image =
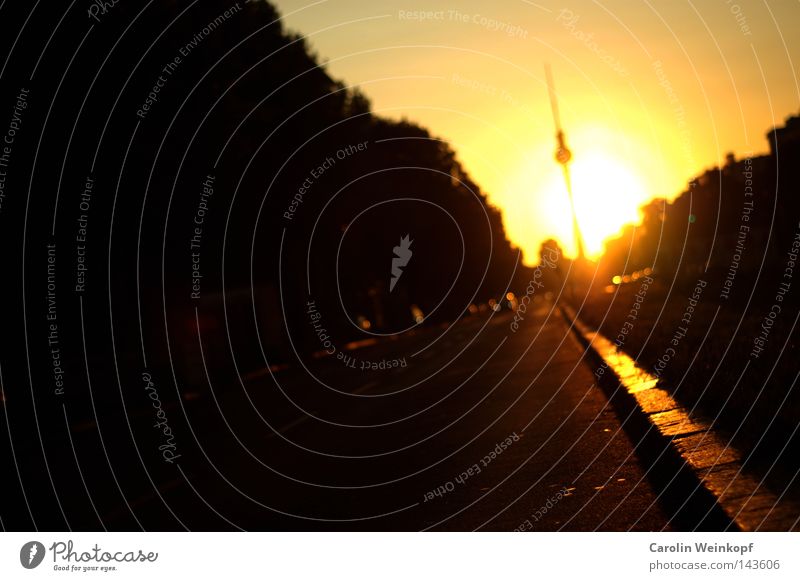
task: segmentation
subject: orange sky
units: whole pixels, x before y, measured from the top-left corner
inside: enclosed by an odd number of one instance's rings
[[[559,166],[553,161],[554,132],[542,63],[549,62],[553,68],[564,130],[574,155],[573,172],[579,217],[590,254],[600,252],[602,239],[637,217],[638,206],[654,196],[675,197],[691,176],[722,161],[729,150],[740,156],[767,151],[766,131],[800,109],[798,74],[800,41],[795,28],[800,19],[800,3],[793,1],[653,1],[617,0],[601,2],[536,0],[390,2],[278,0],[287,27],[305,35],[333,76],[362,89],[379,115],[416,121],[451,143],[470,174],[503,212],[508,236],[525,251],[526,262],[535,261],[540,241],[556,235],[570,254],[574,251],[567,199]]]

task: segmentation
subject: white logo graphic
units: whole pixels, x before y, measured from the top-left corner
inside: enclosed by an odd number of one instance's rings
[[[31,569],[35,568],[41,563],[45,556],[45,548],[42,543],[35,541],[30,541],[23,545],[20,551],[20,561],[22,566],[27,569]]]
[[[402,268],[407,265],[413,253],[409,248],[414,241],[409,239],[409,235],[408,234],[401,238],[399,246],[392,247],[395,257],[392,258],[392,265],[391,272],[392,276],[390,282],[390,292],[392,292],[396,284],[403,272]]]

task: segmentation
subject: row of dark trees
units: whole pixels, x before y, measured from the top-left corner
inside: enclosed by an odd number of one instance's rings
[[[271,364],[293,363],[322,347],[305,311],[313,299],[329,336],[339,347],[371,330],[389,333],[408,327],[420,310],[432,322],[454,320],[474,302],[501,296],[520,274],[518,252],[507,240],[499,214],[458,162],[452,148],[415,123],[378,118],[361,92],[332,78],[301,37],[286,30],[270,2],[160,0],[152,3],[119,2],[89,16],[85,2],[56,7],[20,2],[2,4],[0,47],[8,59],[3,68],[0,131],[4,132],[20,90],[28,90],[28,101],[5,175],[0,231],[5,273],[1,362],[5,433],[14,434],[14,452],[5,438],[0,456],[8,474],[16,461],[21,481],[7,486],[2,520],[5,527],[65,529],[94,514],[81,489],[81,477],[105,483],[92,492],[100,505],[120,502],[108,470],[133,498],[151,486],[138,464],[145,461],[158,481],[177,477],[156,453],[159,433],[152,427],[153,402],[143,386],[151,381],[175,431],[189,449],[189,426],[183,421],[184,401],[209,414],[217,394],[242,394],[240,377]],[[393,248],[408,234],[413,254],[391,292]],[[32,514],[27,512],[22,484],[37,500]],[[73,454],[94,459],[79,475]],[[89,178],[94,185],[88,199],[84,188]],[[71,450],[65,427],[76,439]]]
[[[503,295],[508,287],[525,286],[519,253],[507,240],[500,215],[460,165],[452,148],[416,124],[377,117],[360,91],[332,78],[301,36],[287,31],[270,2],[228,3],[163,1],[150,4],[119,3],[92,19],[84,10],[37,12],[23,28],[28,12],[7,12],[5,24],[23,31],[6,69],[2,111],[11,111],[18,86],[30,89],[30,103],[15,146],[2,213],[3,243],[10,251],[9,272],[26,272],[25,297],[37,310],[24,322],[18,293],[6,325],[7,340],[18,336],[46,337],[46,243],[55,242],[59,328],[67,347],[62,355],[69,377],[86,382],[80,338],[85,329],[89,363],[113,379],[113,360],[134,369],[172,364],[198,381],[203,380],[196,329],[201,328],[212,366],[223,361],[243,372],[294,357],[290,336],[299,352],[320,349],[305,312],[307,300],[315,300],[329,334],[341,343],[365,336],[363,327],[389,334],[411,325],[416,307],[434,323],[460,317],[472,303]],[[413,256],[390,293],[393,249],[406,234],[412,239]],[[87,267],[84,290],[76,292],[78,244]],[[95,183],[89,206],[80,204],[88,176]],[[86,241],[76,241],[79,219],[88,223]],[[51,382],[49,368],[42,366],[40,382]],[[211,176],[214,193],[203,191]]]
[[[643,365],[658,374],[663,385],[688,407],[699,410],[731,434],[751,460],[780,481],[778,490],[792,482],[798,468],[800,396],[797,390],[797,350],[800,340],[797,318],[800,307],[800,286],[798,264],[800,257],[800,117],[790,117],[784,126],[769,131],[770,154],[737,160],[729,154],[723,167],[710,169],[690,182],[686,190],[671,202],[658,198],[642,208],[642,223],[627,226],[620,236],[607,242],[605,254],[599,262],[600,282],[588,298],[585,319],[613,336],[623,323],[640,285],[632,276],[628,285],[624,277],[651,268],[656,282],[650,287],[637,324],[623,347]],[[623,278],[615,293],[606,293],[614,276]]]
[[[689,182],[687,189],[671,202],[657,198],[641,208],[642,223],[626,225],[620,235],[607,241],[600,267],[604,285],[614,276],[653,267],[661,280],[693,285],[700,276],[714,282],[718,294],[729,279],[738,283],[729,283],[731,301],[746,301],[752,292],[771,291],[780,276],[800,220],[800,197],[796,194],[800,188],[800,151],[797,140],[782,127],[768,133],[772,146],[770,154],[738,159],[729,153],[723,166],[710,169]],[[797,124],[798,118],[789,118],[787,128]],[[754,284],[757,275],[759,284]]]

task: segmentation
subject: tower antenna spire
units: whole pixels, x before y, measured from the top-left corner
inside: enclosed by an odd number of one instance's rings
[[[578,223],[573,193],[572,189],[570,172],[568,165],[572,158],[572,153],[566,146],[564,134],[561,125],[557,99],[551,69],[549,64],[545,63],[545,71],[551,107],[555,126],[557,147],[555,155],[556,160],[562,167],[563,172],[571,209],[575,241],[578,260],[582,261],[585,257],[583,239]]]

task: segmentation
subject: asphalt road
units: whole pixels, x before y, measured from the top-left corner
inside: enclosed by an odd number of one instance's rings
[[[659,530],[671,527],[631,443],[603,392],[595,385],[591,368],[582,359],[583,351],[563,321],[547,303],[534,303],[514,333],[511,313],[470,316],[448,327],[429,328],[313,360],[272,373],[265,370],[234,387],[198,393],[193,403],[167,412],[175,423],[181,458],[154,477],[155,488],[129,496],[101,517],[108,528],[294,530]],[[384,370],[360,369],[368,364],[405,358],[404,365]]]

